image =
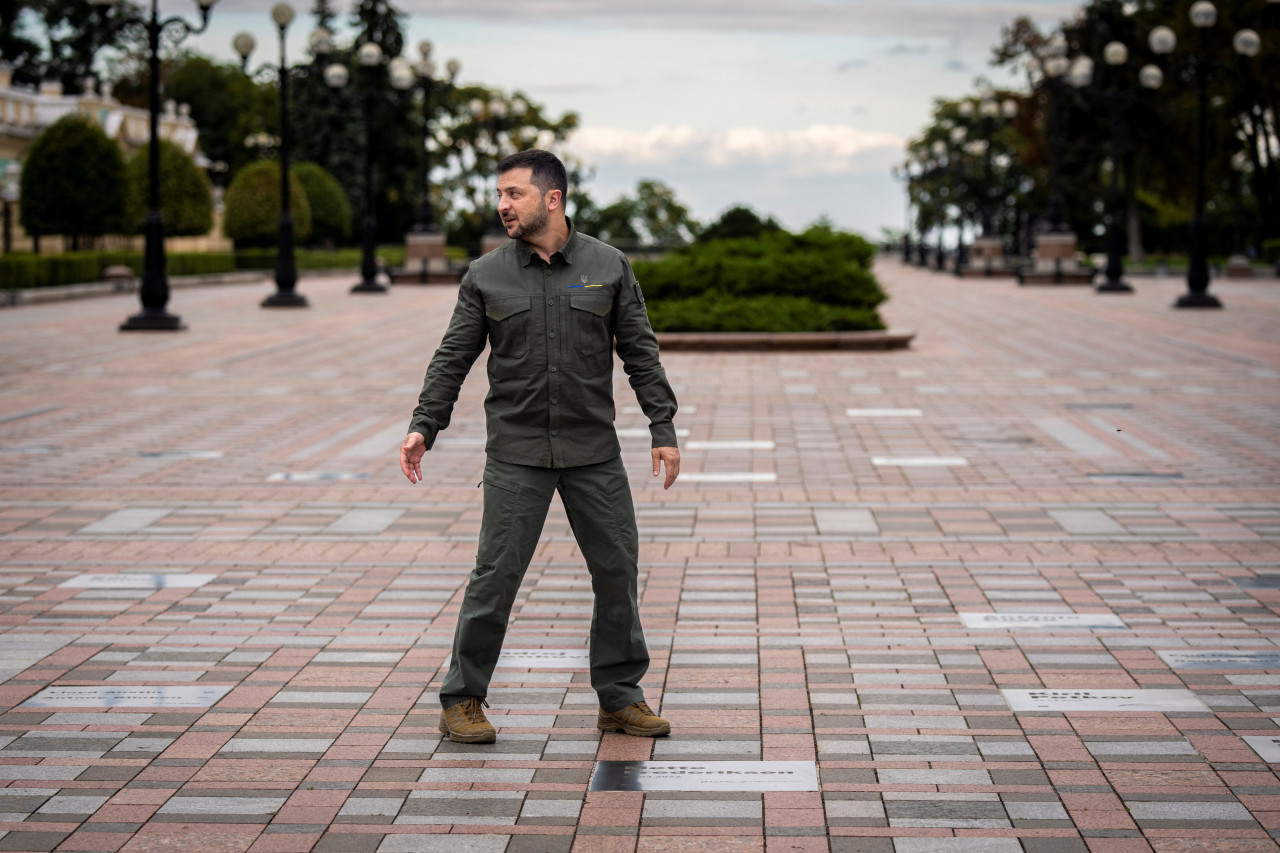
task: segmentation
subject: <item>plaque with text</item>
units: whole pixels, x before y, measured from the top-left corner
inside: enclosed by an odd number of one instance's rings
[[[819,791],[816,763],[807,761],[719,761],[697,762],[623,761],[598,761],[590,783],[590,791],[710,791]]]
[[[1001,692],[1012,711],[1106,711],[1129,712],[1209,712],[1209,708],[1187,689],[1002,689]]]
[[[214,580],[216,576],[211,574],[162,573],[142,574],[135,573],[125,574],[111,574],[82,574],[65,581],[58,586],[92,589],[150,589],[173,588],[197,588]]]
[[[589,653],[587,649],[503,649],[496,664],[496,668],[589,668]]]
[[[1280,650],[1166,650],[1156,652],[1172,669],[1280,669]]]
[[[1244,736],[1243,740],[1265,761],[1272,764],[1280,764],[1280,736],[1266,735],[1257,735],[1253,736]]]
[[[1127,628],[1126,624],[1115,614],[1081,614],[1048,612],[1042,613],[986,613],[962,612],[958,614],[966,628],[1046,629],[1069,628],[1094,629],[1109,628]]]
[[[1230,579],[1237,585],[1243,588],[1250,589],[1280,589],[1280,573],[1265,573],[1250,577],[1234,577]]]
[[[141,708],[204,708],[212,706],[231,690],[231,686],[207,686],[177,685],[145,686],[114,685],[79,687],[49,687],[20,704],[24,707],[74,708],[124,707]]]

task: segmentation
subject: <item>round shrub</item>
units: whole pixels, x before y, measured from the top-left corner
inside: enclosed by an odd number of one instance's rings
[[[212,193],[209,181],[190,156],[179,145],[167,140],[160,140],[160,207],[166,236],[197,236],[206,234],[213,228],[213,210]],[[128,225],[134,234],[143,230],[149,203],[149,144],[141,147],[130,161],[128,168],[132,193],[132,200]]]
[[[352,209],[340,183],[328,172],[316,163],[304,162],[292,167],[293,177],[303,186],[311,211],[311,243],[316,244],[341,244],[350,237],[352,228]]]
[[[224,198],[224,232],[241,247],[270,246],[276,243],[281,208],[280,193],[280,167],[277,161],[257,161],[243,168],[232,181]],[[295,239],[301,243],[309,237],[311,229],[311,212],[305,191],[295,175],[290,175],[290,203],[294,226]]]
[[[39,136],[28,151],[21,177],[21,225],[32,235],[55,234],[71,237],[73,249],[78,247],[80,237],[122,232],[125,227],[129,196],[124,158],[119,148],[96,123],[81,115],[69,115],[57,121]]]

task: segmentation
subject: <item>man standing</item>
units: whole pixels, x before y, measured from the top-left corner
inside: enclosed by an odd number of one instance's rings
[[[558,492],[590,573],[595,602],[590,631],[590,678],[599,698],[598,729],[651,737],[669,734],[670,725],[645,704],[640,682],[650,662],[637,611],[638,537],[630,490],[614,427],[613,354],[615,347],[651,428],[653,476],[665,467],[665,489],[677,480],[680,459],[673,420],[677,408],[647,316],[642,293],[622,252],[575,231],[565,214],[566,170],[555,155],[535,149],[514,154],[499,163],[498,213],[512,241],[472,263],[461,284],[451,322],[427,370],[421,395],[400,453],[401,468],[412,484],[422,480],[421,459],[448,423],[464,377],[488,343],[487,437],[482,520],[476,566],[471,574],[456,626],[451,665],[442,687],[439,731],[458,743],[490,743],[496,732],[481,710],[506,631],[511,607],[540,536],[553,492]]]

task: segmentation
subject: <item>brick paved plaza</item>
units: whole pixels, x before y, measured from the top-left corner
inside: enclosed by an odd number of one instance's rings
[[[1009,280],[960,280],[882,260],[889,325],[919,332],[910,351],[665,354],[679,399],[685,474],[669,493],[650,477],[647,429],[619,369],[619,425],[636,496],[642,543],[642,609],[654,661],[645,689],[675,730],[662,741],[599,734],[582,655],[590,616],[590,585],[557,500],[523,590],[489,703],[499,742],[468,747],[439,740],[436,695],[478,529],[485,375],[478,367],[416,488],[399,473],[396,454],[426,366],[455,302],[451,287],[397,286],[388,296],[349,295],[353,277],[304,278],[307,311],[260,310],[271,283],[176,291],[171,307],[191,328],[179,334],[121,335],[115,326],[138,307],[130,295],[0,311],[0,554],[0,785],[0,851],[639,853],[674,851],[846,853],[1110,853],[1278,850],[1280,816],[1280,283],[1215,281],[1225,311],[1173,311],[1181,280],[1136,278],[1136,296],[1098,296],[1086,287],[1020,288]],[[623,769],[646,790],[600,790],[604,761],[660,761]]]

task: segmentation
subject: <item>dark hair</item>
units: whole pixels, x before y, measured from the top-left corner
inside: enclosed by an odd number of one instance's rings
[[[531,181],[543,194],[554,189],[560,190],[563,196],[567,196],[568,188],[566,168],[557,156],[547,151],[539,149],[528,149],[508,156],[499,163],[498,168],[499,175],[514,169],[531,168]]]

